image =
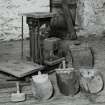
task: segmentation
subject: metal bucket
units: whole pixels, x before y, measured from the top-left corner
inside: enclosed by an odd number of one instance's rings
[[[33,96],[37,99],[41,100],[45,100],[51,98],[51,97],[53,93],[53,88],[51,82],[48,78],[48,75],[46,74],[39,74],[37,75],[32,77],[32,90]]]
[[[67,96],[71,95],[75,95],[79,90],[79,83],[78,79],[79,81],[78,76],[76,73],[73,68],[64,68],[62,69],[56,69],[56,74],[57,82],[59,89],[61,93]]]

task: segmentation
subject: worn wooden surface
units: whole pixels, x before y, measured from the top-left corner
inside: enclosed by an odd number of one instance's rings
[[[21,61],[12,60],[11,61],[5,62],[1,62],[0,65],[0,71],[7,73],[19,78],[22,77],[23,77],[36,72],[43,69],[43,66],[30,62],[25,62],[27,61],[24,62],[20,60]]]

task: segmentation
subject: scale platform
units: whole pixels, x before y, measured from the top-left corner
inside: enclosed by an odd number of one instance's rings
[[[16,61],[18,60],[12,60],[10,61],[4,62],[0,62],[0,71],[6,73],[7,73],[14,76],[18,78],[21,78],[36,72],[40,71],[44,69],[44,66],[36,64],[37,63],[29,62],[20,60]]]

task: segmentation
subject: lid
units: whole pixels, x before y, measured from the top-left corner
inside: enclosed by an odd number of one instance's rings
[[[37,83],[42,83],[48,80],[48,74],[41,74],[41,72],[38,72],[38,75],[32,76],[33,81]]]

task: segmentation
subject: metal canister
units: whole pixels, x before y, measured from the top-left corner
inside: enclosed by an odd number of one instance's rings
[[[67,96],[72,95],[72,96],[76,94],[79,90],[79,83],[78,79],[79,81],[78,76],[76,73],[73,68],[65,68],[64,65],[62,69],[56,69],[56,73],[57,81],[58,86],[61,93]]]
[[[53,87],[50,80],[49,81],[48,74],[40,74],[40,73],[37,75],[32,77],[32,91],[33,95],[36,99],[43,100],[49,99],[52,95],[53,93]]]

